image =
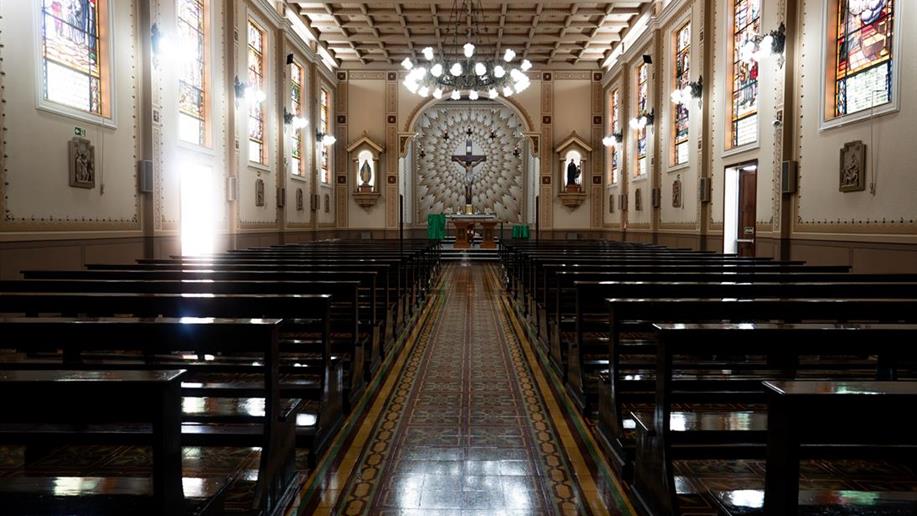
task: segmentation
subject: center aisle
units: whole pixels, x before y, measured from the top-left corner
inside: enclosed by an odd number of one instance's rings
[[[339,452],[340,458],[322,483],[324,491],[314,514],[632,514],[632,510],[619,491],[602,496],[595,476],[577,445],[573,427],[565,420],[543,374],[536,368],[530,345],[520,342],[503,303],[495,266],[465,263],[446,266],[439,290],[433,296],[419,332],[409,340],[357,431],[349,448]],[[617,500],[622,507],[606,507],[608,500]]]

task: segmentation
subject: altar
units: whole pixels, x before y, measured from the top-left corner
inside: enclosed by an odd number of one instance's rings
[[[472,215],[463,214],[459,215],[450,215],[446,217],[455,226],[455,238],[454,249],[469,249],[473,241],[475,230],[475,226],[481,226],[482,241],[480,247],[483,249],[495,249],[496,245],[495,234],[498,221],[494,215]]]

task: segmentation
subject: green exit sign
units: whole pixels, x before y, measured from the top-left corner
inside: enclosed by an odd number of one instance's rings
[[[74,131],[75,136],[84,137],[86,136],[86,128],[76,127],[75,126]]]

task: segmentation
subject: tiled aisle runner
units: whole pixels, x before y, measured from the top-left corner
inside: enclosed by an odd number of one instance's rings
[[[486,265],[451,265],[445,272],[445,302],[430,332],[424,332],[413,350],[364,451],[337,504],[336,514],[454,514],[461,510],[463,514],[587,514],[605,511],[595,495],[586,502],[557,434],[520,349],[500,309],[497,291],[492,290],[485,277]]]

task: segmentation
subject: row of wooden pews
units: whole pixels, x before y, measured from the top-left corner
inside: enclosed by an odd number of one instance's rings
[[[243,478],[255,482],[251,514],[275,514],[284,511],[297,487],[297,449],[311,465],[327,448],[344,420],[388,356],[395,352],[438,274],[439,244],[422,240],[394,241],[329,241],[240,250],[204,257],[175,257],[120,265],[90,264],[83,270],[23,270],[23,280],[0,281],[0,390],[10,402],[0,418],[0,446],[24,446],[26,468],[62,445],[131,445],[152,447],[152,467],[149,477],[79,477],[26,475],[0,481],[0,504],[14,513],[171,514],[221,514],[229,486]],[[256,476],[241,469],[236,475],[182,474],[183,447],[225,447],[261,450]]]
[[[725,514],[912,514],[917,512],[917,496],[905,492],[799,491],[799,461],[810,458],[890,457],[913,461],[917,434],[902,427],[917,390],[917,357],[909,344],[917,335],[917,274],[851,274],[847,267],[805,265],[801,262],[742,257],[640,244],[603,241],[508,242],[500,249],[507,290],[537,343],[546,366],[554,370],[583,414],[595,421],[595,433],[611,463],[630,484],[643,514],[681,514],[681,494],[699,494]],[[676,474],[676,461],[766,459],[767,471],[764,485],[704,491],[688,475]]]

